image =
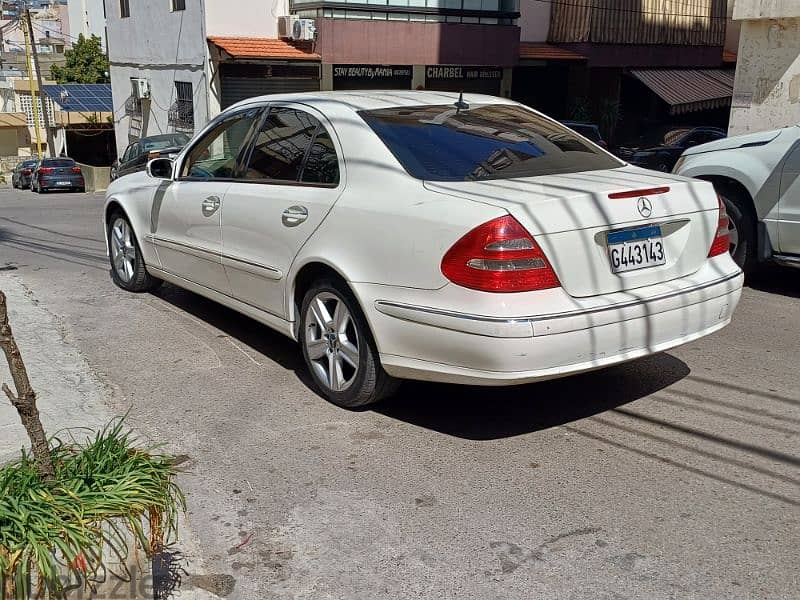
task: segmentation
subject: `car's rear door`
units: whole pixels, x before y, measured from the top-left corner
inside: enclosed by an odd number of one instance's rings
[[[228,190],[222,208],[222,261],[236,298],[281,317],[286,315],[285,297],[286,275],[300,249],[326,216],[343,190],[344,178],[341,149],[332,126],[322,114],[306,106],[289,103],[273,103],[255,138],[244,170]]]
[[[157,193],[152,212],[151,238],[156,248],[162,269],[189,281],[225,294],[230,294],[230,287],[221,262],[221,239],[220,218],[223,199],[239,168],[242,154],[262,114],[261,108],[251,108],[238,111],[219,120],[190,147],[177,166],[176,179],[168,185],[161,195]]]
[[[782,170],[780,184],[778,232],[780,252],[786,254],[793,254],[800,255],[800,140],[798,140],[788,154]]]

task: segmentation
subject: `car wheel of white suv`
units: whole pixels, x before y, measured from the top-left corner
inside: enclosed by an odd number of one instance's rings
[[[386,373],[381,366],[376,346],[366,321],[354,297],[346,285],[336,280],[326,279],[315,283],[305,295],[300,310],[299,338],[306,364],[319,391],[324,397],[333,403],[346,408],[358,408],[372,404],[391,394],[397,386],[397,381]]]
[[[725,206],[729,219],[730,253],[735,262],[746,272],[752,272],[757,267],[756,248],[756,222],[749,208],[734,191],[726,187],[718,186],[718,192]]]

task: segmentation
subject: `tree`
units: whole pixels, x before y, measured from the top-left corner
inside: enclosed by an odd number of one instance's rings
[[[109,66],[107,57],[102,48],[100,37],[95,35],[87,38],[81,33],[72,48],[65,52],[66,62],[65,66],[52,65],[51,70],[51,75],[59,84],[70,83],[92,84],[97,83],[108,83]]]
[[[32,388],[8,319],[6,295],[0,290],[0,346],[6,357],[11,375],[16,389],[16,396],[6,384],[2,383],[2,390],[9,399],[19,415],[32,443],[32,452],[37,464],[39,473],[43,480],[48,481],[53,479],[55,472],[48,442],[41,422],[36,404],[36,395]]]

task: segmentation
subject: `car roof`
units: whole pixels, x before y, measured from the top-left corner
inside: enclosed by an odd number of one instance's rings
[[[268,95],[250,98],[231,106],[228,110],[253,104],[279,101],[284,102],[295,102],[311,104],[324,103],[335,103],[353,110],[373,110],[388,108],[427,105],[449,105],[454,103],[459,99],[460,93],[456,92],[445,92],[421,90],[364,90],[362,91],[341,91],[311,92]],[[499,97],[480,94],[464,93],[463,100],[468,103],[481,104],[516,104],[512,101]]]

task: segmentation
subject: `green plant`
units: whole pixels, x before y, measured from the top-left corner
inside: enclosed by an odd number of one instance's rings
[[[84,84],[109,83],[109,65],[107,57],[102,48],[101,37],[93,35],[87,39],[83,34],[79,34],[77,42],[65,54],[66,64],[62,66],[56,65],[51,66],[51,77],[61,84],[68,83],[80,83]]]
[[[575,97],[570,101],[569,118],[574,121],[583,122],[589,122],[591,119],[590,103],[587,97]]]
[[[604,137],[608,140],[612,139],[618,122],[621,118],[620,102],[609,99],[603,99],[600,104],[599,109],[599,126]]]
[[[142,548],[148,556],[159,552],[176,538],[178,512],[185,509],[185,498],[175,482],[174,458],[139,448],[130,432],[124,430],[121,418],[82,443],[55,440],[51,452],[55,473],[54,481],[47,483],[42,480],[32,457],[23,450],[19,460],[0,468],[0,574],[4,580],[0,592],[5,591],[9,598],[28,598],[32,590],[29,586],[32,576],[36,579],[37,594],[46,589],[51,597],[60,598],[65,593],[59,576],[64,574],[64,564],[72,576],[90,587],[89,578],[99,571],[105,556],[127,557],[129,549],[125,534],[126,530],[134,537],[136,549]]]

